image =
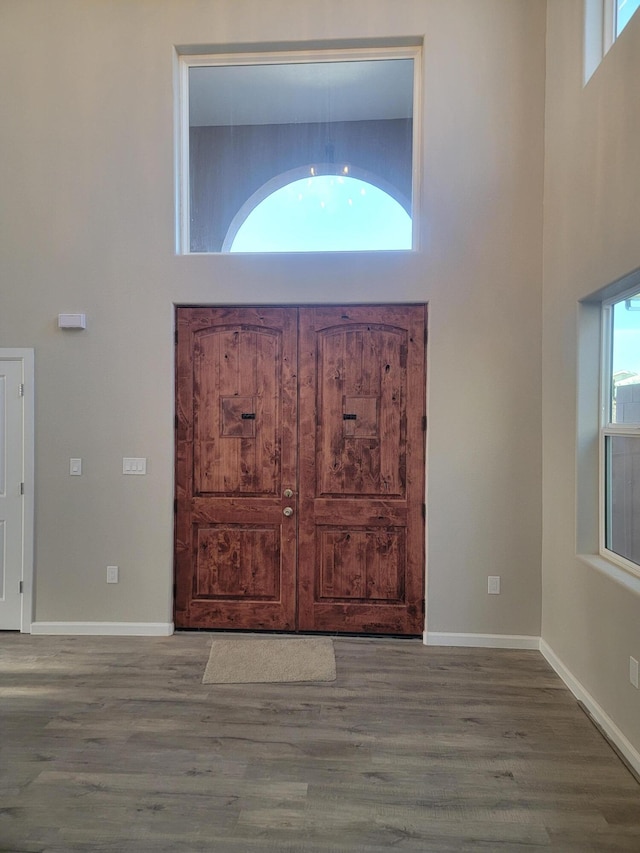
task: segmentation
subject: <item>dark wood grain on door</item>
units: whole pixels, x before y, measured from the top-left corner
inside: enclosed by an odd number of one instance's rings
[[[297,452],[296,443],[296,314],[288,309],[231,309],[187,308],[177,311],[176,528],[176,626],[292,630],[296,628],[296,522],[283,516],[282,490],[296,481]]]
[[[418,634],[424,629],[424,444],[426,307],[422,306],[353,306],[288,308],[181,308],[177,311],[176,626],[187,627]]]
[[[300,311],[300,396],[299,401],[300,495],[298,625],[301,630],[412,634],[423,631],[424,571],[424,498],[425,306],[311,307]]]

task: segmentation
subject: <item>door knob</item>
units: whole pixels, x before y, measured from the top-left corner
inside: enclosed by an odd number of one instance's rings
[[[292,507],[285,507],[283,510],[283,515],[287,517],[288,517],[292,516],[294,511]]]
[[[285,498],[289,498],[293,497],[293,491],[289,488],[288,488],[284,490],[284,494],[283,492]]]

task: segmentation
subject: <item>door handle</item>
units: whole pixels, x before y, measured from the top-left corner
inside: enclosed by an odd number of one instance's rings
[[[292,507],[291,507],[286,506],[283,510],[283,515],[287,517],[288,517],[292,516],[294,511]]]
[[[293,491],[289,488],[288,488],[284,490],[283,494],[285,498],[289,498],[293,497]]]

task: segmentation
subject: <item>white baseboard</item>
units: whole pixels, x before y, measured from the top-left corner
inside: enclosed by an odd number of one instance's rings
[[[605,711],[562,662],[547,643],[539,637],[520,635],[504,635],[428,632],[423,632],[424,645],[460,647],[477,647],[511,649],[538,649],[578,701],[582,703],[611,742],[636,773],[640,777],[640,752],[635,748]]]
[[[145,623],[123,622],[33,622],[31,626],[31,633],[42,635],[83,635],[106,636],[171,636],[174,632],[174,623]]]
[[[639,776],[640,774],[640,754],[614,722],[584,687],[573,675],[544,640],[540,640],[540,650],[547,661],[561,678],[572,693],[587,709],[596,722]]]
[[[529,649],[540,650],[540,638],[536,636],[522,635],[487,634],[432,632],[424,632],[423,641],[425,645],[461,647],[478,647],[512,649]]]

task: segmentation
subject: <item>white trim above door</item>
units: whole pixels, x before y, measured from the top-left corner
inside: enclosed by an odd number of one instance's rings
[[[5,625],[0,617],[0,630],[19,630],[24,633],[31,633],[33,609],[34,466],[34,349],[0,348],[0,376],[5,367],[7,378],[5,396],[6,421],[11,420],[11,445],[5,440],[7,460],[12,453],[12,469],[6,478],[7,484],[0,486],[9,495],[15,492],[21,503],[17,524],[21,538],[12,549],[11,559],[18,563],[8,575],[10,584],[18,586],[21,599],[18,605],[19,617],[9,619]],[[15,539],[15,530],[4,533]],[[9,553],[5,541],[5,554]]]

